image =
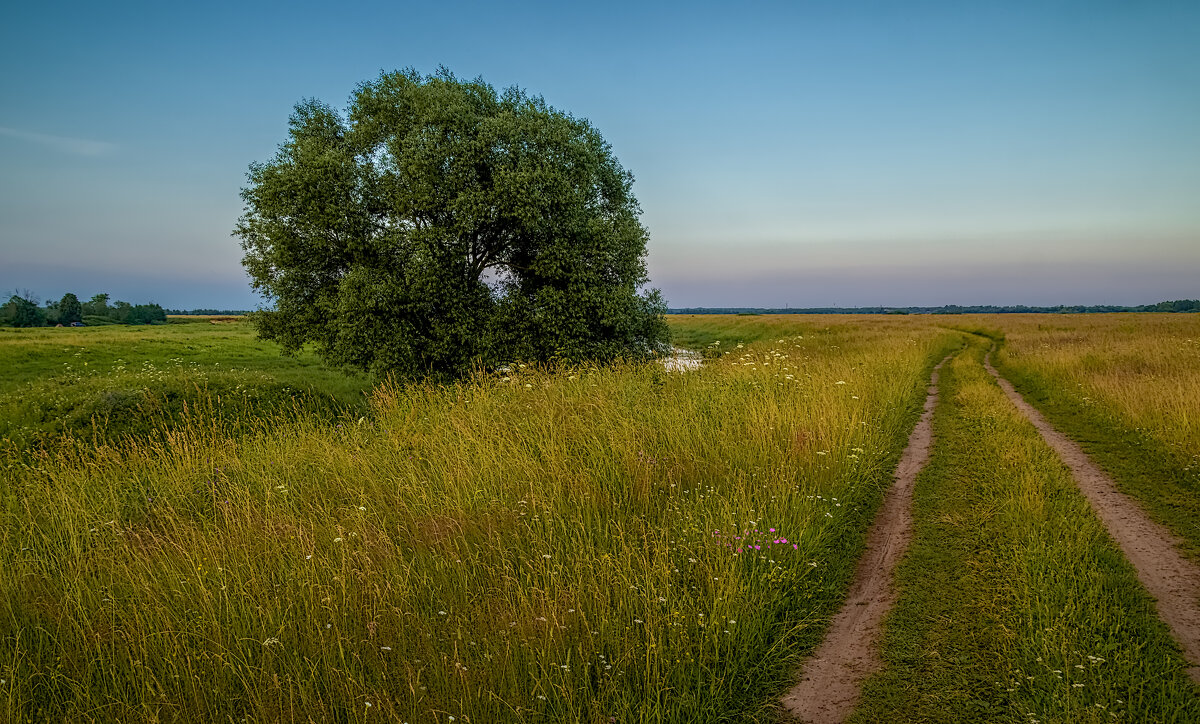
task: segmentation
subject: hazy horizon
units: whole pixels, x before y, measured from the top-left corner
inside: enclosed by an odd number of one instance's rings
[[[633,176],[649,233],[649,275],[672,307],[764,307],[1139,304],[1200,296],[1200,24],[1200,4],[1014,3],[988,8],[942,3],[858,3],[789,4],[614,6],[604,11],[544,3],[511,7],[346,5],[332,18],[323,6],[296,3],[285,14],[257,3],[200,7],[140,3],[15,6],[0,34],[5,73],[0,84],[0,292],[27,288],[43,299],[96,293],[173,308],[253,308],[259,305],[240,266],[241,249],[231,236],[249,163],[268,159],[284,139],[291,106],[309,96],[342,106],[357,83],[407,65],[428,73],[443,64],[462,78],[479,76],[499,89],[516,84],[596,126]]]

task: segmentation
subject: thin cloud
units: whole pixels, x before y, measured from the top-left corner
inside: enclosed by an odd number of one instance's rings
[[[111,152],[116,149],[116,145],[108,142],[85,139],[51,135],[0,126],[0,135],[41,144],[59,152],[77,155],[90,156],[97,156]]]

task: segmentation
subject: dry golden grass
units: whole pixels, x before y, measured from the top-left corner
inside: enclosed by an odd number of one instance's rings
[[[1055,383],[1065,393],[1073,395],[1083,404],[1101,406],[1131,427],[1141,429],[1178,452],[1189,456],[1200,454],[1200,314],[1109,314],[1101,315],[1011,315],[989,319],[1007,336],[1000,358],[1006,364]]]

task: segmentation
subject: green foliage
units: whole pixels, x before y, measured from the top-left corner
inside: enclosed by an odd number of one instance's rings
[[[254,315],[260,334],[292,351],[311,341],[330,363],[368,370],[462,375],[476,365],[494,365],[513,360],[602,360],[653,355],[666,349],[665,306],[657,292],[638,293],[647,280],[644,261],[647,237],[632,190],[632,177],[612,155],[610,147],[587,121],[569,116],[514,88],[500,94],[481,80],[463,81],[444,70],[425,78],[413,71],[386,73],[358,87],[345,116],[315,100],[300,102],[290,120],[290,138],[271,161],[252,165],[242,194],[246,207],[234,233],[241,238],[253,287],[274,303],[274,309]]]
[[[36,327],[45,325],[45,312],[38,307],[36,303],[24,297],[14,294],[0,311],[0,319],[6,326],[21,327]]]
[[[82,304],[82,314],[85,315],[101,317],[108,317],[110,311],[108,305],[109,295],[105,293],[95,294],[88,302]]]
[[[109,294],[98,294],[86,303],[81,303],[75,293],[67,293],[58,302],[47,302],[45,308],[39,308],[26,292],[24,296],[14,294],[0,310],[0,326],[31,327],[60,324],[66,326],[80,322],[90,325],[117,324],[146,324],[166,322],[166,313],[159,304],[144,304],[135,305],[119,300],[112,308],[107,305]]]
[[[83,309],[77,295],[67,292],[58,303],[58,323],[66,325],[82,321]]]

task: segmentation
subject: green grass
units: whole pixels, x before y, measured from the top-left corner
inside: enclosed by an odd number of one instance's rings
[[[11,459],[0,507],[0,717],[9,720],[410,721],[624,722],[773,721],[774,704],[842,598],[862,541],[919,407],[930,366],[958,343],[959,336],[920,325],[882,328],[848,321],[820,335],[796,321],[770,325],[771,343],[750,343],[695,373],[669,374],[650,364],[546,372],[523,368],[507,378],[483,377],[456,385],[381,385],[361,422],[300,413],[249,426],[239,434],[189,417],[159,436],[106,447],[62,446],[30,462]]]
[[[1186,722],[1200,720],[1200,690],[1185,677],[1183,660],[1131,568],[1103,530],[1062,464],[983,370],[980,361],[987,342],[976,339],[971,350],[945,367],[941,383],[942,403],[934,419],[936,440],[930,464],[918,479],[914,500],[915,539],[897,574],[902,596],[886,623],[883,647],[886,669],[869,680],[853,721],[926,722],[994,721],[1062,723],[1116,721]]]
[[[671,316],[676,344],[705,351],[705,369],[681,375],[648,364],[518,371],[449,385],[384,383],[323,368],[311,352],[285,359],[242,323],[0,331],[0,438],[0,680],[0,721],[320,721],[709,722],[776,721],[775,705],[841,601],[875,511],[919,409],[930,368],[964,338],[929,317]],[[1110,721],[1188,721],[1200,716],[1196,691],[1147,598],[1059,464],[978,367],[979,349],[945,368],[934,456],[916,491],[917,538],[900,574],[905,593],[887,628],[888,670],[870,682],[859,721]],[[999,329],[998,319],[980,317],[971,329]]]
[[[79,440],[111,443],[128,436],[139,438],[158,433],[187,416],[203,415],[207,421],[243,428],[253,421],[297,410],[319,411],[328,418],[343,410],[362,410],[372,381],[362,375],[349,375],[324,367],[313,353],[305,352],[293,357],[282,357],[277,346],[257,340],[250,325],[244,322],[213,324],[205,323],[82,328],[0,329],[0,364],[6,371],[0,379],[0,446],[27,448],[53,443],[63,435]]]

